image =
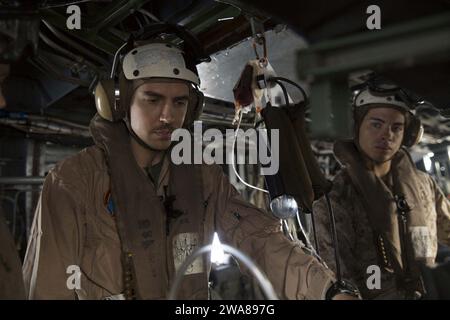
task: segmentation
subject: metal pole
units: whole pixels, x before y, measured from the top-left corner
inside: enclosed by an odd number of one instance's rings
[[[23,177],[0,177],[0,185],[40,185],[44,183],[45,177],[37,176],[25,176]]]

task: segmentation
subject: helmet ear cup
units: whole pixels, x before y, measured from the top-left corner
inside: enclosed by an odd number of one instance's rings
[[[193,123],[194,121],[198,120],[202,112],[204,104],[204,96],[202,92],[196,89],[191,89],[191,93],[190,96],[188,110],[182,127],[185,128],[189,129]]]
[[[128,97],[130,86],[122,74],[119,75],[119,80],[109,79],[100,80],[96,86],[94,91],[96,108],[99,115],[103,118],[109,121],[113,122],[121,120],[125,117],[126,110],[123,109],[121,105],[122,105],[121,100]],[[114,95],[118,91],[119,96]]]
[[[421,123],[420,119],[419,119],[414,115],[410,117],[410,122],[407,127],[404,134],[403,145],[407,146],[405,147],[410,147],[420,142],[424,132],[424,129]]]
[[[192,116],[193,118],[192,122],[199,119],[201,114],[203,110],[204,104],[204,94],[200,91],[196,90],[197,96],[197,102],[194,107],[193,110]]]
[[[114,105],[115,101],[114,92],[114,86],[115,88],[114,80],[110,79],[106,79],[104,80],[100,80],[96,86],[94,91],[95,99],[95,103],[98,114],[103,118],[110,121],[114,121]]]

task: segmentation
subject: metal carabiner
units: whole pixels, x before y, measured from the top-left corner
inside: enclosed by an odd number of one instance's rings
[[[257,19],[253,17],[249,18],[252,31],[252,36],[253,40],[252,44],[255,54],[257,60],[258,60],[260,67],[264,68],[266,67],[268,63],[267,54],[267,50],[266,41],[264,33],[264,26],[262,22]],[[261,45],[263,48],[263,55],[261,58],[260,56],[257,49],[257,45]]]
[[[265,37],[264,35],[259,35],[259,34],[255,36],[254,35],[252,44],[255,54],[257,60],[258,60],[260,67],[264,68],[267,67],[268,63],[267,54],[267,49]],[[260,56],[257,49],[257,45],[262,45],[263,47],[263,57],[260,57]]]

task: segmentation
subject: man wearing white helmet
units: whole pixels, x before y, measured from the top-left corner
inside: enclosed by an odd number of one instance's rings
[[[424,295],[424,290],[420,275],[420,263],[429,266],[434,264],[439,243],[450,245],[450,204],[433,179],[428,174],[417,170],[406,148],[417,143],[423,132],[420,121],[411,110],[413,103],[402,89],[386,82],[378,83],[369,81],[358,92],[353,101],[354,131],[354,139],[350,141],[337,141],[334,146],[334,154],[343,167],[333,181],[333,187],[329,195],[331,206],[335,216],[340,264],[344,279],[349,280],[358,286],[363,298],[374,299],[417,299]],[[332,269],[336,270],[334,247],[326,198],[322,198],[315,202],[313,210],[317,221],[317,230],[320,255]]]
[[[203,97],[198,89],[200,83],[195,65],[200,60],[167,43],[152,43],[124,49],[127,53],[116,73],[113,66],[112,79],[101,81],[96,89],[96,102],[98,113],[91,122],[90,128],[95,144],[57,165],[47,176],[36,213],[31,237],[24,265],[25,281],[30,299],[166,299],[177,269],[194,249],[210,243],[215,230],[223,241],[239,248],[251,256],[267,275],[280,298],[297,299],[324,299],[334,280],[333,274],[315,259],[287,240],[280,230],[280,223],[269,215],[245,202],[231,185],[218,165],[174,165],[170,160],[171,133],[179,127],[189,128],[201,111]],[[192,299],[207,299],[208,292],[209,259],[199,258],[188,268],[177,298]],[[336,292],[335,297],[350,298]],[[191,52],[196,50],[195,45],[188,48]]]

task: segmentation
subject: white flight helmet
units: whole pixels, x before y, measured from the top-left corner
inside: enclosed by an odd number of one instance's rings
[[[148,79],[155,78],[176,79],[186,81],[191,84],[192,94],[185,123],[188,125],[198,117],[203,107],[204,96],[199,89],[200,80],[196,68],[195,62],[190,60],[186,54],[179,48],[169,43],[150,43],[131,49],[124,57],[121,64],[116,61],[121,49],[116,54],[115,60],[110,78],[99,81],[95,89],[95,101],[98,114],[103,118],[110,121],[118,121],[126,118],[132,95],[137,86],[141,84]],[[117,64],[122,65],[118,71]]]
[[[408,148],[417,143],[421,140],[423,133],[423,126],[422,126],[419,118],[415,115],[414,104],[403,89],[396,86],[385,87],[368,84],[368,85],[362,88],[355,96],[353,102],[353,113],[355,125],[355,138],[357,139],[359,132],[359,127],[363,118],[369,109],[377,107],[387,107],[394,108],[406,114],[407,116],[407,124],[402,144]]]
[[[146,78],[170,78],[184,80],[192,83],[198,86],[200,82],[197,72],[187,67],[186,64],[183,51],[168,43],[151,43],[134,49],[125,55],[122,65],[124,74],[126,79],[131,80]]]

